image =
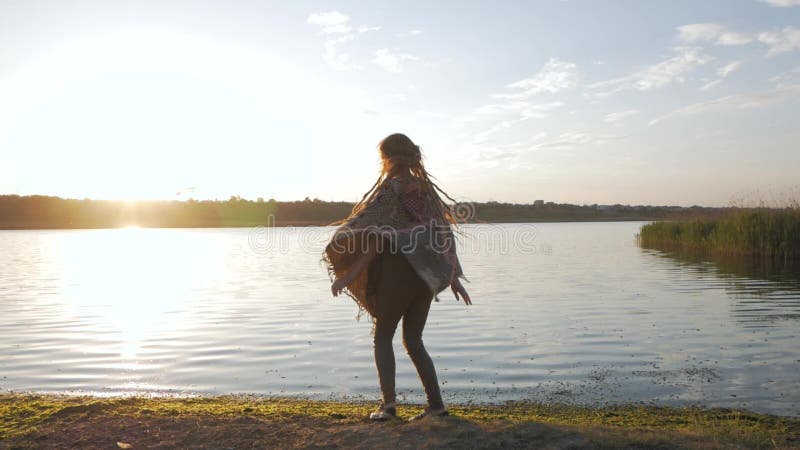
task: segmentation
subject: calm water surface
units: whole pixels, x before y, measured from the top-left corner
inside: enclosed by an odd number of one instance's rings
[[[134,393],[173,394],[251,393],[318,397],[378,399],[377,378],[372,358],[371,325],[367,316],[356,322],[356,306],[348,297],[333,298],[319,254],[333,229],[321,227],[261,229],[136,229],[48,231],[0,231],[0,388],[12,391],[40,391],[114,395]],[[460,403],[529,400],[598,405],[624,402],[735,407],[783,415],[800,415],[800,273],[794,268],[683,259],[636,247],[634,236],[641,222],[489,225],[465,226],[460,255],[475,305],[466,308],[447,291],[432,306],[424,342],[436,363],[446,400]],[[403,401],[423,401],[417,376],[396,335],[398,394]]]

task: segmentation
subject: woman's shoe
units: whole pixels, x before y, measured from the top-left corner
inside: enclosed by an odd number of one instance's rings
[[[427,406],[423,412],[414,416],[409,419],[409,421],[415,421],[427,418],[428,417],[438,417],[449,416],[449,412],[445,408],[437,409],[432,409]]]
[[[394,402],[385,404],[381,402],[379,409],[369,414],[369,419],[375,421],[384,421],[393,419],[397,419],[396,406]]]

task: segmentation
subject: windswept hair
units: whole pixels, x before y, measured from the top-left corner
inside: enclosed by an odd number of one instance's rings
[[[386,180],[390,173],[407,173],[414,177],[421,182],[421,187],[432,194],[431,196],[435,201],[435,206],[443,217],[450,223],[457,226],[458,222],[451,205],[442,200],[442,195],[454,204],[459,203],[451,197],[435,183],[432,180],[433,176],[428,173],[423,164],[420,147],[404,134],[396,133],[385,137],[378,145],[382,162],[382,170],[373,186],[363,195],[361,199],[353,208],[349,216],[340,222],[345,222],[357,214],[370,204],[377,194],[382,183]]]

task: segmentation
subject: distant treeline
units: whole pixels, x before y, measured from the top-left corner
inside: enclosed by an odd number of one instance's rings
[[[124,201],[64,199],[50,196],[32,196],[2,195],[0,199],[0,229],[99,228],[113,228],[129,226],[152,227],[241,227],[261,225],[287,226],[326,225],[346,217],[354,206],[352,202],[330,202],[307,198],[301,201],[248,200],[235,196],[227,200]],[[493,202],[461,204],[456,211],[470,222],[501,223],[506,222],[653,220],[700,215],[707,217],[721,214],[724,208],[661,206],[597,205],[576,205],[537,201],[533,204],[516,204]]]
[[[699,207],[660,206],[640,205],[634,206],[617,204],[613,205],[581,205],[547,202],[537,202],[533,204],[520,204],[491,202],[466,204],[463,208],[458,208],[457,213],[472,208],[472,219],[468,222],[487,222],[491,223],[514,222],[548,222],[571,221],[615,221],[638,220],[656,220],[699,215],[706,216],[717,216],[725,208]]]

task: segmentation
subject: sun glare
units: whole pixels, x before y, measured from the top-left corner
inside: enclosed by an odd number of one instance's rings
[[[270,143],[297,141],[311,123],[324,119],[323,129],[343,130],[345,110],[357,109],[351,94],[330,87],[272,55],[201,36],[147,29],[62,41],[29,61],[0,85],[0,95],[5,107],[0,108],[0,146],[16,149],[17,165],[32,170],[24,179],[38,186],[35,193],[48,193],[68,197],[124,200],[183,199],[177,193],[191,185],[194,198],[226,198],[231,195],[264,196],[263,168],[273,165]],[[297,155],[287,151],[280,160],[283,165],[303,164]],[[285,171],[271,171],[276,186],[282,186]]]
[[[63,239],[57,256],[64,279],[71,281],[64,292],[66,302],[76,315],[84,317],[88,314],[95,316],[92,322],[94,326],[113,336],[113,340],[118,342],[118,353],[125,359],[132,359],[139,353],[142,342],[155,333],[166,332],[183,326],[183,316],[177,313],[182,302],[187,301],[192,290],[219,272],[214,259],[192,256],[197,252],[195,240],[201,238],[197,233],[187,233],[183,230],[148,229],[132,226],[119,229],[78,231]]]

